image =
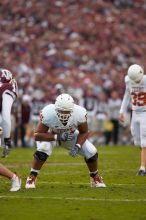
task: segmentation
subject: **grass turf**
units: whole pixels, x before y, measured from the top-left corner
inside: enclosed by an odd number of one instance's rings
[[[24,188],[26,179],[29,173],[33,156],[34,149],[22,149],[20,148],[12,149],[10,156],[7,158],[1,159],[1,163],[5,164],[9,168],[14,171],[16,171],[22,176],[22,189],[18,192],[9,192],[10,182],[5,178],[1,177],[0,182],[0,207],[1,205],[0,220],[11,219],[33,219],[37,220],[41,219],[56,220],[128,220],[146,220],[146,176],[142,177],[138,177],[135,175],[139,167],[140,153],[140,149],[132,146],[112,146],[110,147],[98,147],[99,157],[99,170],[107,186],[106,188],[90,188],[88,172],[87,168],[82,157],[72,158],[70,157],[65,149],[59,148],[54,149],[53,155],[48,160],[41,171],[37,180],[37,188],[28,190]]]

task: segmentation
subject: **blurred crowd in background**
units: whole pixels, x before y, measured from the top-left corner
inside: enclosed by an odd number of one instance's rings
[[[2,0],[0,4],[0,67],[10,69],[17,80],[19,89],[19,96],[13,107],[12,118],[14,146],[33,146],[33,131],[38,120],[39,111],[46,105],[53,102],[58,94],[65,92],[73,96],[76,102],[85,107],[88,111],[89,128],[92,132],[90,137],[95,144],[107,145],[114,144],[127,144],[132,143],[129,134],[129,123],[121,126],[118,121],[118,114],[125,86],[124,79],[128,66],[134,63],[141,64],[145,69],[146,39],[146,0],[140,0],[80,0]],[[130,109],[127,118],[130,119]]]

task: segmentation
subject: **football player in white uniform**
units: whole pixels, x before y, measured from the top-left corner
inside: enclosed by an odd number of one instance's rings
[[[90,173],[91,185],[93,187],[105,187],[104,183],[98,172],[97,162],[98,158],[98,154],[96,149],[94,145],[88,141],[88,136],[87,113],[85,109],[78,105],[74,104],[73,98],[69,95],[64,93],[60,95],[56,99],[55,104],[50,104],[43,108],[40,115],[40,120],[38,124],[34,135],[36,142],[37,146],[37,150],[34,154],[34,159],[32,163],[32,166],[29,177],[27,179],[26,183],[25,188],[35,188],[36,178],[41,168],[49,156],[52,154],[53,146],[58,143],[63,146],[65,142],[70,154],[73,158],[79,154],[83,156],[84,158]]]
[[[17,96],[17,84],[15,79],[13,78],[12,74],[9,70],[5,69],[0,69],[0,110],[2,118],[2,124],[4,140],[4,145],[3,153],[2,157],[6,157],[8,154],[11,147],[11,111],[13,103]]]
[[[130,104],[131,101],[132,110],[131,129],[131,133],[133,137],[134,141],[134,144],[140,146],[141,148],[141,164],[138,172],[137,173],[138,176],[142,176],[146,175],[146,169],[145,171],[146,165],[146,119],[145,121],[146,115],[146,75],[144,75],[144,71],[142,67],[136,64],[132,64],[128,69],[128,73],[126,77],[125,76],[125,81],[126,87],[125,92],[121,106],[119,115],[119,119],[122,124],[125,120],[125,113],[129,104]]]

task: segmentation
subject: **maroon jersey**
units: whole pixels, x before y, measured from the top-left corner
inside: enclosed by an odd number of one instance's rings
[[[15,80],[14,79],[12,80],[8,83],[0,83],[0,98],[6,90],[10,92],[10,95],[11,93],[13,97],[17,96],[18,90],[17,84]]]

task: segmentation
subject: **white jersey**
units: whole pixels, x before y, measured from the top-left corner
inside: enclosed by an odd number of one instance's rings
[[[48,127],[48,131],[56,133],[60,133],[65,132],[69,134],[71,139],[67,141],[65,147],[70,150],[75,144],[76,143],[79,131],[78,130],[78,126],[83,123],[87,121],[87,113],[86,109],[78,105],[74,105],[74,108],[71,116],[68,121],[67,125],[64,126],[59,119],[55,110],[55,106],[54,104],[50,104],[48,105],[42,109],[40,116],[41,118],[41,122]],[[79,154],[83,156],[87,159],[91,158],[95,155],[97,151],[94,145],[87,140],[83,143],[81,150],[80,149]],[[52,153],[54,147],[57,146],[58,142],[54,141],[47,142],[41,141],[37,141],[37,150],[45,153],[50,156]],[[65,145],[61,144],[62,145],[64,146]]]
[[[130,79],[127,75],[125,78],[125,80],[126,88],[124,96],[120,110],[120,113],[122,113],[126,112],[128,106],[131,101],[131,106],[133,111],[140,112],[146,111],[146,75],[144,75],[142,80],[140,84],[138,84],[131,80]]]
[[[58,118],[58,117],[55,110],[55,106],[54,104],[50,104],[43,108],[43,109],[41,112],[41,122],[49,128],[51,132],[58,133],[66,132],[70,134],[74,134],[75,131],[81,123],[83,123],[87,121],[87,113],[86,109],[78,105],[74,105],[74,108],[71,116],[68,121],[67,125],[64,126]]]

